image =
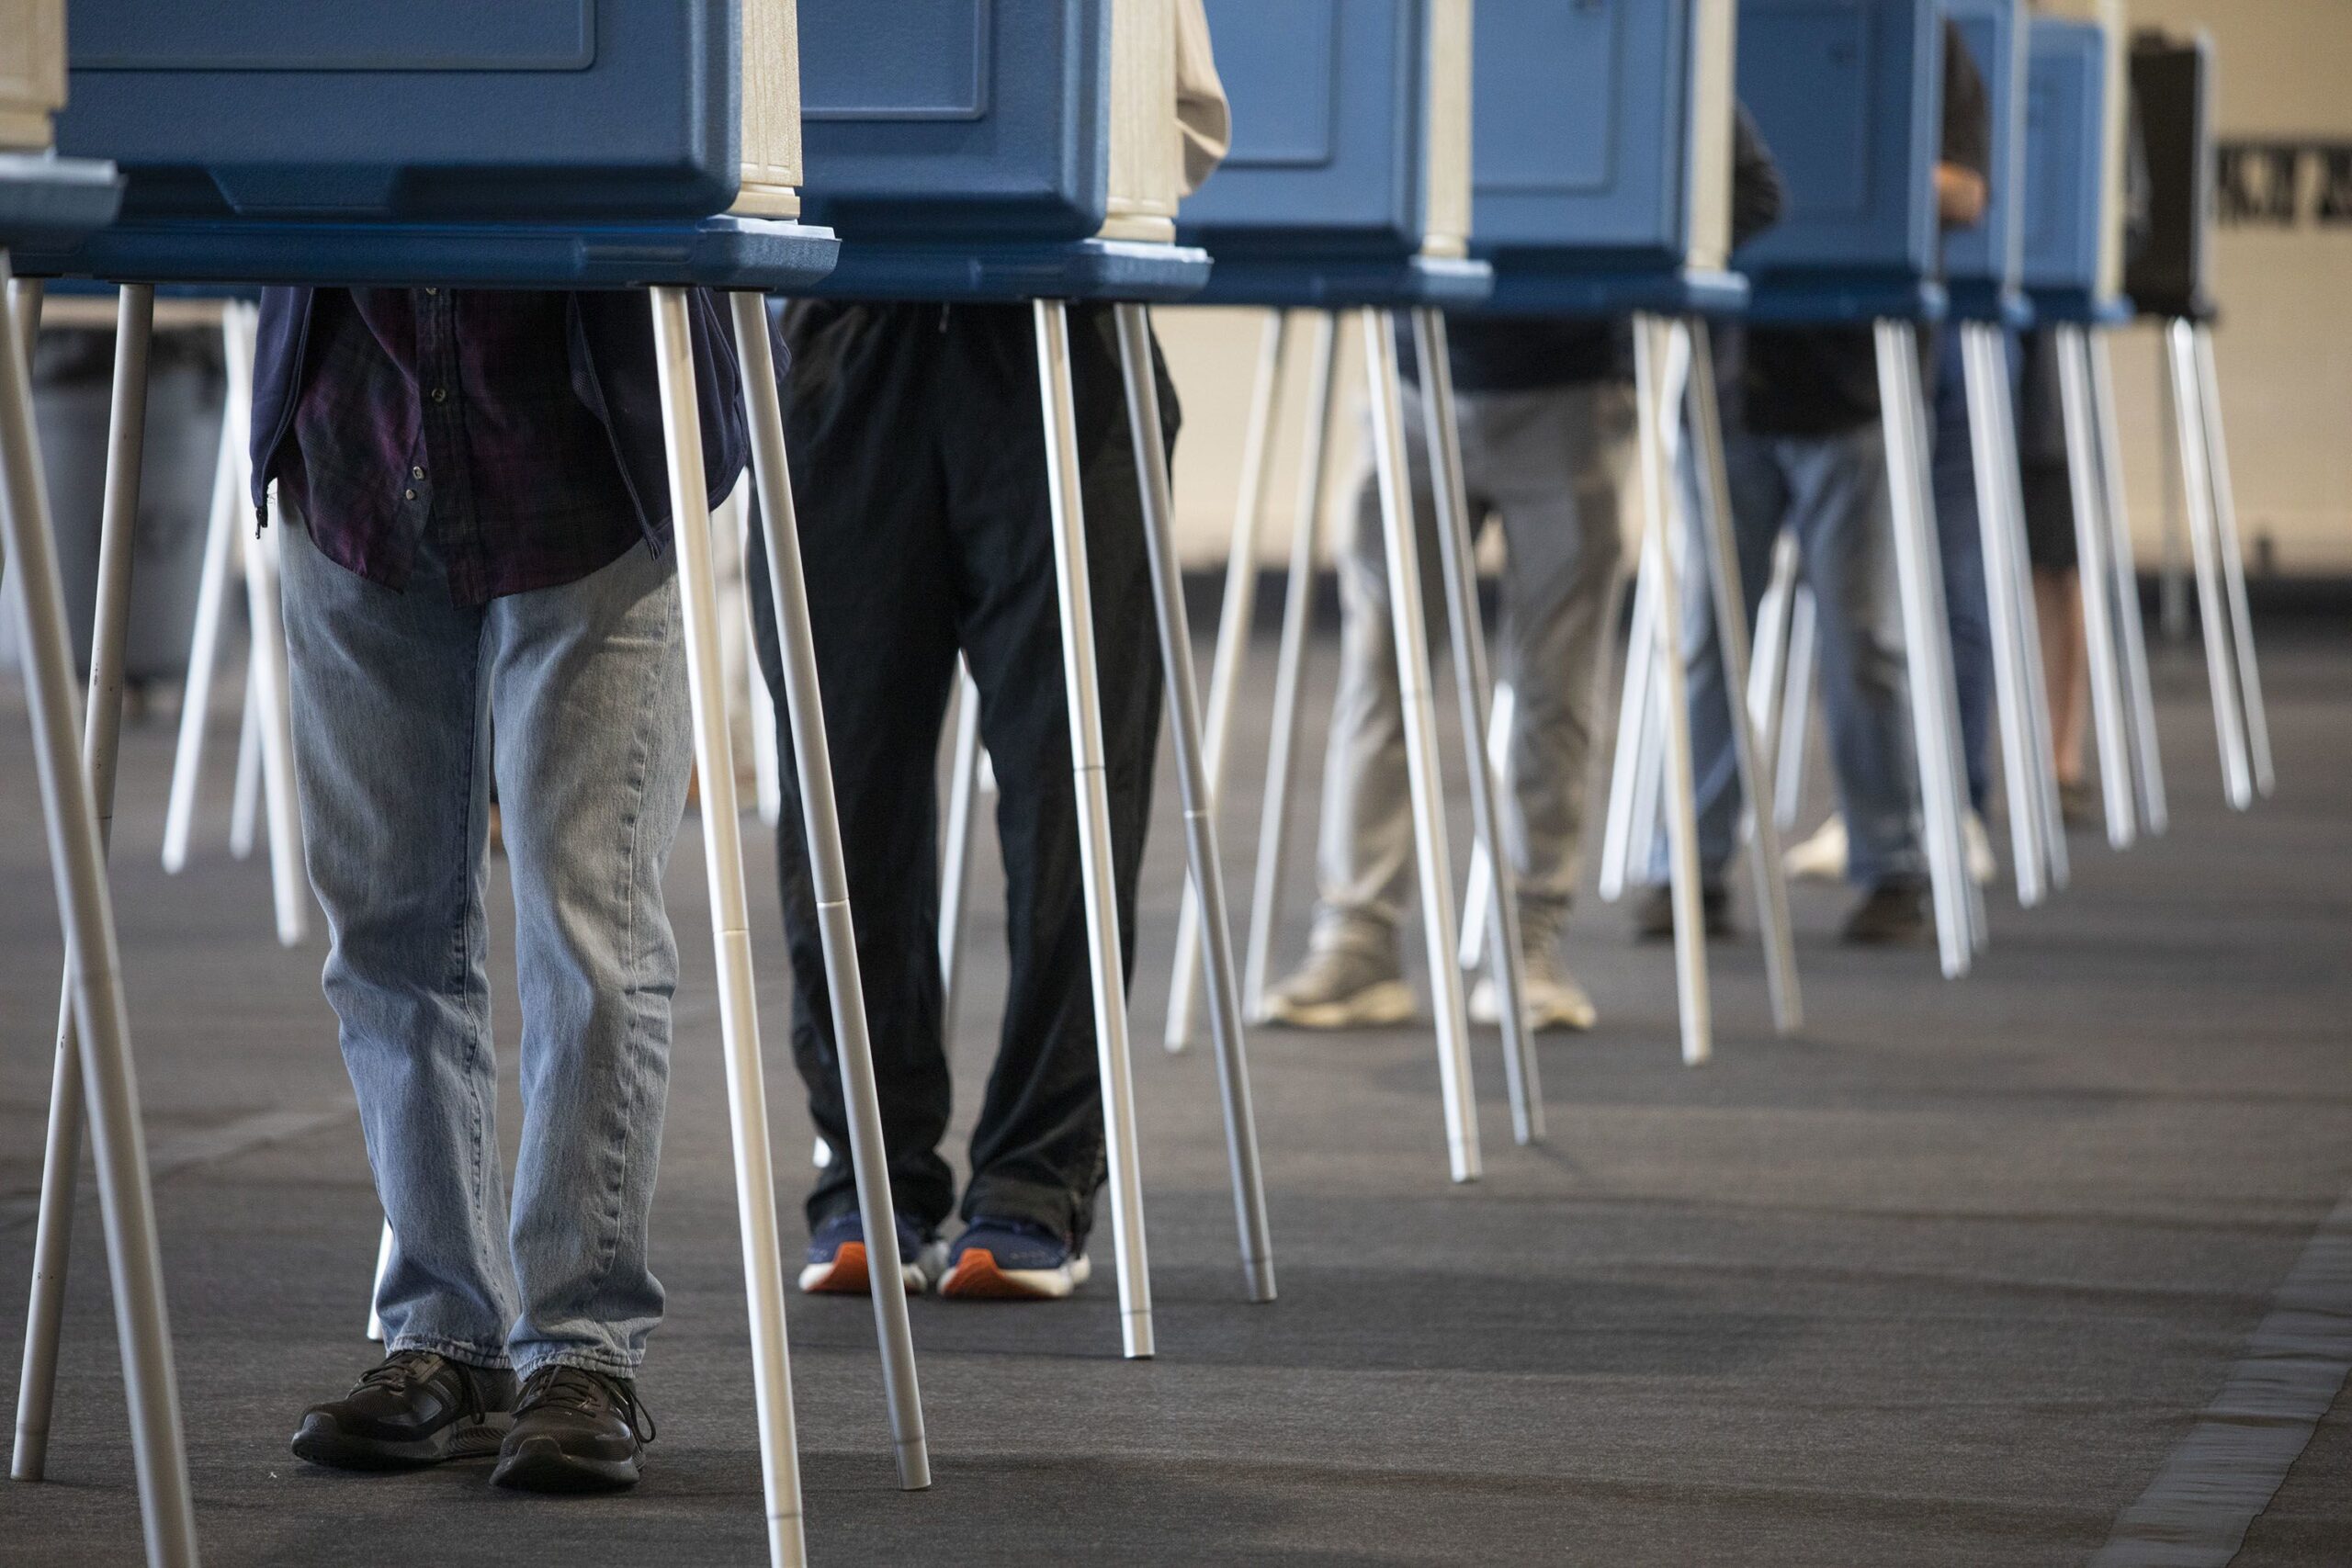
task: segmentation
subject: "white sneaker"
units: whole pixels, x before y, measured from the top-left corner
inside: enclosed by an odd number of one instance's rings
[[[1843,881],[1847,873],[1849,855],[1849,838],[1841,815],[1832,815],[1815,834],[1784,851],[1783,862],[1785,874],[1792,878],[1833,881]]]
[[[1964,818],[1964,837],[1967,864],[1970,876],[1978,885],[1988,886],[1996,880],[1998,874],[1998,864],[1985,824],[1979,814],[1971,809]]]
[[[1262,1021],[1304,1029],[1330,1030],[1393,1025],[1411,1019],[1417,1003],[1394,954],[1375,953],[1351,945],[1313,949],[1300,969],[1265,994]]]
[[[1590,1031],[1597,1023],[1597,1010],[1579,982],[1555,961],[1530,956],[1523,962],[1522,983],[1531,1025],[1539,1032],[1547,1030]],[[1496,1026],[1501,1021],[1497,989],[1491,978],[1481,976],[1472,990],[1468,1003],[1469,1017],[1480,1025]]]

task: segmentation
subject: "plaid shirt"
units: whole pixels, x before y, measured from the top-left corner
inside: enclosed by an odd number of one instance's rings
[[[350,570],[396,590],[405,586],[418,543],[429,527],[456,603],[467,604],[578,581],[616,559],[644,536],[608,430],[574,389],[568,346],[568,297],[561,292],[379,288],[317,291],[290,443],[277,472],[282,493],[298,507],[321,551]]]

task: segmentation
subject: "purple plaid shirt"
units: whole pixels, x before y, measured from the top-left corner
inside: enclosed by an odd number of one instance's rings
[[[576,581],[615,560],[645,536],[606,427],[573,389],[563,292],[379,288],[317,291],[290,446],[277,473],[283,495],[298,507],[321,551],[350,570],[396,590],[405,586],[419,541],[429,528],[456,603],[466,604]]]

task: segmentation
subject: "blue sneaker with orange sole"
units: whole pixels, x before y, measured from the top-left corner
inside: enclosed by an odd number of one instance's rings
[[[938,1288],[942,1296],[971,1300],[1051,1300],[1066,1298],[1091,1276],[1091,1262],[1070,1238],[1048,1228],[1023,1221],[983,1216],[974,1220],[956,1240]]]
[[[812,1233],[798,1286],[806,1293],[866,1293],[870,1291],[868,1254],[860,1214],[853,1211],[823,1220]],[[908,1294],[922,1294],[945,1267],[944,1244],[924,1234],[903,1213],[896,1221],[902,1280]]]

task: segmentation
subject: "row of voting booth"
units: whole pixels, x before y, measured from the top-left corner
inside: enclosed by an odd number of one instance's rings
[[[1311,367],[1303,511],[1329,469],[1339,342],[1361,334],[1402,690],[1450,1173],[1470,1180],[1483,1168],[1462,971],[1484,958],[1503,997],[1502,1059],[1521,1143],[1544,1136],[1538,1066],[1521,996],[1509,857],[1497,854],[1498,776],[1483,739],[1509,699],[1489,688],[1446,350],[1449,313],[1627,317],[1634,321],[1644,504],[1633,644],[1604,851],[1604,884],[1623,886],[1661,824],[1671,849],[1683,1056],[1713,1050],[1687,725],[1679,581],[1704,576],[1734,703],[1776,1024],[1799,1027],[1801,1008],[1771,799],[1801,739],[1802,596],[1792,579],[1773,586],[1751,666],[1724,476],[1710,324],[1723,319],[1869,325],[1876,339],[1915,725],[1943,969],[1962,974],[1985,938],[1960,826],[1966,807],[1919,381],[1919,334],[1940,324],[1965,344],[2019,895],[2030,904],[2065,877],[2026,576],[2004,334],[2030,319],[2061,339],[2111,839],[2160,829],[2165,813],[2118,474],[2104,329],[2125,315],[2119,231],[2119,44],[2094,28],[2028,18],[2014,0],[1208,0],[1235,142],[1224,169],[1180,206],[1171,0],[533,0],[488,9],[448,0],[311,6],[32,0],[22,101],[0,100],[0,242],[18,278],[0,318],[0,463],[11,611],[18,615],[57,892],[70,942],[13,1473],[42,1475],[71,1216],[85,1119],[96,1153],[151,1562],[198,1559],[104,841],[110,813],[147,357],[157,287],[447,286],[644,290],[652,317],[690,674],[772,1560],[805,1559],[772,1158],[684,290],[727,290],[751,431],[899,1476],[928,1484],[929,1470],[797,541],[764,296],[872,298],[1029,305],[1035,322],[1108,1147],[1108,1196],[1123,1350],[1156,1350],[1111,854],[1065,310],[1074,300],[1114,305],[1166,671],[1188,873],[1170,1043],[1204,988],[1225,1116],[1244,1296],[1276,1293],[1244,1028],[1268,967],[1303,721],[1312,528],[1293,547],[1246,946],[1237,947],[1217,840],[1219,797],[1236,769],[1238,691],[1283,363],[1303,352]],[[1185,630],[1145,308],[1187,301],[1268,311],[1221,626],[1201,696]],[[29,412],[25,352],[46,276],[120,286],[100,581],[86,719],[74,684]],[[2193,253],[2165,309],[2211,676],[2232,803],[2267,789],[2270,776],[2198,268],[2199,209],[2173,214]],[[1944,16],[1959,22],[1991,88],[1996,122],[1993,210],[1946,247],[1936,219],[1935,161]],[[1476,840],[1468,918],[1457,926],[1425,599],[1444,606]],[[1789,186],[1784,220],[1737,254],[1730,249],[1731,130],[1735,96],[1752,111]],[[1435,516],[1415,518],[1393,320],[1408,318],[1423,381]],[[967,734],[958,748],[952,872],[984,762]],[[1416,529],[1430,526],[1442,582],[1419,582]],[[257,628],[275,612],[266,567],[248,567]]]

